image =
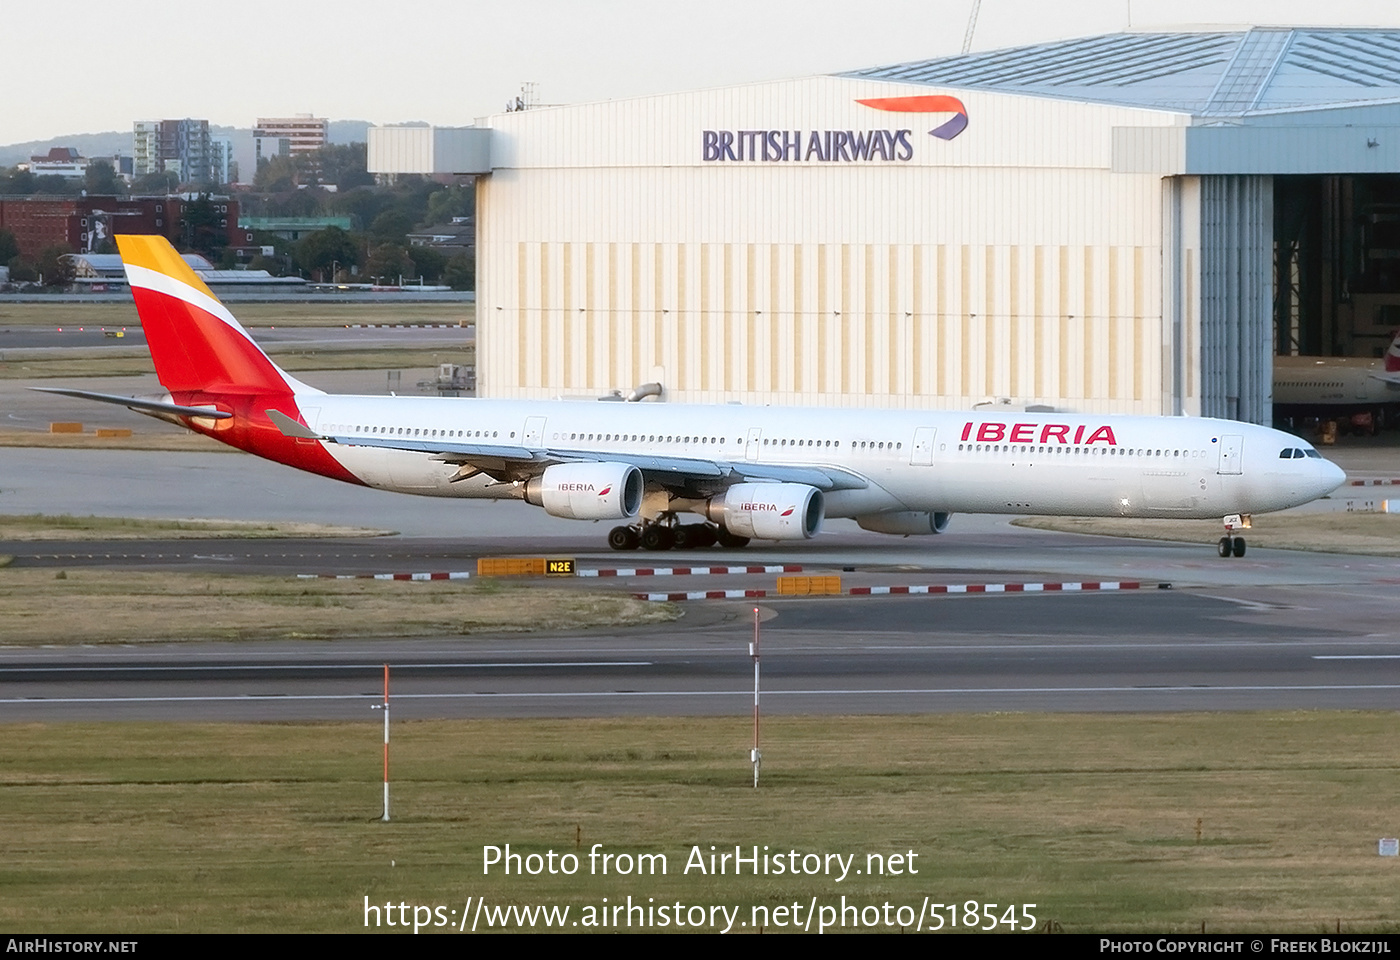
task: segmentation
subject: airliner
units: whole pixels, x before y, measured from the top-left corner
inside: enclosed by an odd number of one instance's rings
[[[1397,329],[1383,359],[1292,356],[1281,356],[1274,359],[1273,398],[1275,419],[1314,417],[1326,419],[1349,418],[1356,427],[1376,433],[1400,414],[1400,330]]]
[[[1249,515],[1293,507],[1325,495],[1344,481],[1343,472],[1298,438],[1262,426],[1212,419],[1030,413],[950,412],[628,402],[525,401],[464,398],[330,395],[297,380],[274,364],[166,241],[154,236],[118,236],[117,242],[164,396],[128,397],[64,388],[50,391],[116,404],[174,422],[255,455],[343,482],[426,496],[524,500],[559,518],[616,522],[607,539],[615,550],[746,546],[751,540],[806,540],[817,536],[826,518],[852,518],[865,530],[904,536],[943,533],[953,512],[1159,518],[1221,518],[1227,533],[1218,543],[1220,556],[1243,556]]]

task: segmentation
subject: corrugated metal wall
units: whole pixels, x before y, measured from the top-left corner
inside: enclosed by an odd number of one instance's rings
[[[1272,413],[1273,184],[1271,176],[1201,176],[1200,181],[1200,414],[1268,424]]]
[[[1160,249],[1126,246],[652,243],[521,243],[491,252],[493,264],[513,261],[514,296],[501,303],[496,287],[480,303],[481,378],[493,396],[597,395],[659,378],[673,398],[703,403],[724,401],[959,408],[1003,396],[1021,402],[1069,402],[1082,411],[1156,413],[1161,405]]]
[[[478,181],[478,357],[481,394],[498,397],[596,396],[658,378],[672,400],[957,409],[998,398],[1098,412],[1171,413],[1171,365],[1163,366],[1162,175],[1113,173],[1110,131],[1114,125],[1174,122],[1168,114],[1005,95],[963,93],[971,120],[968,131],[949,144],[927,137],[924,118],[874,113],[853,98],[908,93],[895,85],[812,77],[808,80],[494,117],[493,174]],[[859,125],[915,127],[920,152],[912,163],[701,163],[698,154],[704,128],[835,130]]]

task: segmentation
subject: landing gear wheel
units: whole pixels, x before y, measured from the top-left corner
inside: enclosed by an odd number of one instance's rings
[[[730,533],[723,527],[719,527],[716,532],[716,539],[718,544],[722,547],[728,549],[739,549],[748,545],[751,538],[734,535]]]
[[[640,544],[642,548],[651,551],[664,551],[672,548],[675,543],[675,537],[673,531],[668,527],[657,525],[649,525],[640,533]]]
[[[687,549],[702,548],[710,546],[715,543],[715,536],[710,527],[704,524],[690,524],[674,527],[674,548],[679,549]]]
[[[608,543],[611,548],[619,551],[634,550],[639,546],[640,540],[636,530],[627,526],[619,526],[614,528],[609,532]]]
[[[1246,550],[1246,540],[1242,537],[1234,537],[1232,541],[1231,548],[1233,556],[1238,558],[1245,556]]]
[[[1218,543],[1218,553],[1221,558],[1227,558],[1232,556],[1233,545],[1232,544],[1232,538],[1227,536],[1221,538]]]

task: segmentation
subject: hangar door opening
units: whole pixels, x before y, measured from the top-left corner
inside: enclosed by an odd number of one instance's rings
[[[1381,357],[1400,323],[1400,175],[1294,175],[1273,177],[1274,253],[1274,354],[1283,356]]]
[[[1200,177],[1200,381],[1201,415],[1264,424],[1271,418],[1272,381],[1270,304],[1272,273],[1270,235],[1274,219],[1272,177],[1253,175],[1213,175]]]

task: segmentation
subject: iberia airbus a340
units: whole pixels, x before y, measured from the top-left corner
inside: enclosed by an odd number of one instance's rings
[[[525,500],[560,518],[617,521],[607,539],[617,549],[747,545],[750,539],[799,540],[814,537],[827,517],[853,518],[866,530],[901,535],[940,533],[953,512],[1132,517],[1222,518],[1221,556],[1244,555],[1244,539],[1229,534],[1246,516],[1300,505],[1329,493],[1345,479],[1342,471],[1297,437],[1260,426],[1212,419],[645,403],[591,403],[329,395],[297,380],[276,366],[162,237],[120,236],[116,240],[165,396],[127,397],[64,389],[56,392],[119,404],[175,422],[261,457],[344,482],[428,496]]]

